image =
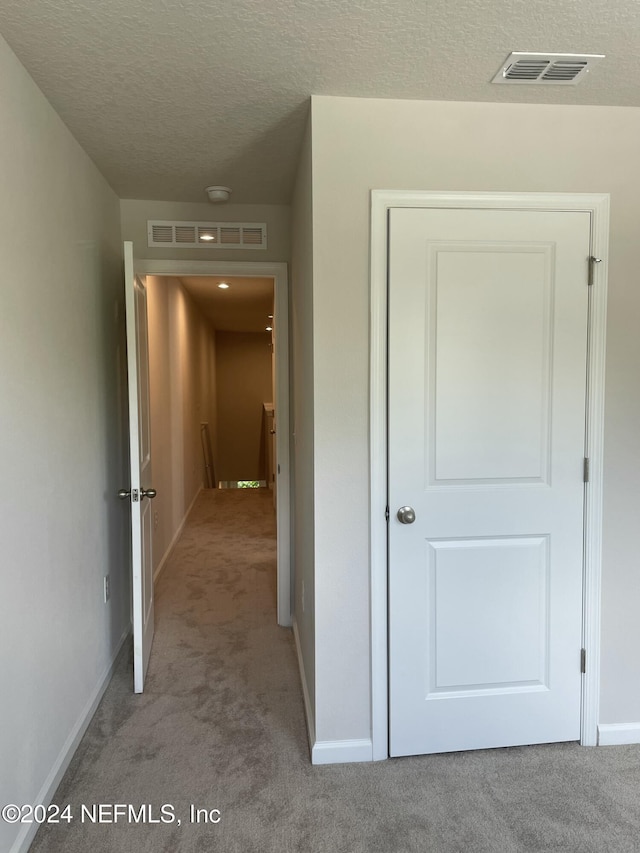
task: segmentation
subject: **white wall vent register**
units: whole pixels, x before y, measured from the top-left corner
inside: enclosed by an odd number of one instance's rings
[[[514,52],[509,55],[505,62],[491,82],[499,84],[532,84],[575,85],[584,79],[594,65],[604,58],[604,55],[597,55]]]
[[[168,248],[235,249],[267,249],[267,223],[244,223],[164,221],[148,220],[147,225],[149,247]]]

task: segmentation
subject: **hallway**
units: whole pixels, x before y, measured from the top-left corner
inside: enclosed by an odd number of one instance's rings
[[[56,795],[56,804],[71,804],[74,821],[42,827],[31,849],[35,853],[111,853],[115,851],[250,851],[253,843],[245,839],[285,831],[287,821],[279,819],[296,793],[288,787],[290,765],[311,774],[299,680],[292,633],[276,625],[275,525],[272,494],[266,490],[203,491],[156,587],[156,632],[144,694],[132,694],[131,655],[126,653]],[[96,824],[80,821],[81,805],[95,803],[152,804],[154,819],[160,819],[160,806],[170,803],[183,823],[134,825],[126,822]],[[189,807],[221,810],[219,825],[189,825]],[[279,842],[274,849],[287,849]]]

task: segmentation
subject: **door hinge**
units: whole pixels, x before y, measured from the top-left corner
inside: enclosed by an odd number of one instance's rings
[[[580,657],[580,670],[582,674],[586,674],[586,649],[582,647]]]
[[[589,262],[588,269],[589,269],[588,276],[588,285],[591,286],[594,284],[594,276],[595,266],[601,263],[603,259],[592,256],[589,258]]]
[[[131,498],[132,502],[138,502],[139,500],[139,490],[135,489],[131,489]]]
[[[588,483],[590,479],[590,469],[589,458],[585,457],[583,465],[583,482]]]
[[[388,505],[385,509],[385,519],[388,523],[390,517],[390,513]]]

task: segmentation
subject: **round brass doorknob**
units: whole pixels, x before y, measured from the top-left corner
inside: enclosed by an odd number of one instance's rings
[[[157,492],[153,487],[148,489],[140,489],[141,498],[146,497],[150,499],[156,498]]]
[[[415,521],[416,517],[415,512],[413,508],[409,506],[404,506],[399,509],[397,513],[397,517],[400,522],[404,524],[411,524]]]

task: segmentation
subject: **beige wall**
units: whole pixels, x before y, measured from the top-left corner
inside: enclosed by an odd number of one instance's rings
[[[216,346],[217,430],[217,446],[216,455],[219,480],[225,481],[265,479],[265,443],[263,413],[263,403],[273,401],[271,353],[271,337],[269,333],[245,333],[216,331]]]
[[[290,289],[291,309],[291,426],[293,441],[291,450],[292,488],[291,500],[294,511],[292,522],[292,566],[294,574],[294,623],[299,642],[302,660],[303,676],[309,700],[308,712],[312,717],[310,724],[314,728],[315,690],[314,555],[314,408],[313,259],[313,215],[311,126],[309,122],[306,130],[296,177],[292,207],[292,255]]]
[[[290,260],[290,207],[282,205],[213,205],[205,201],[201,203],[190,203],[138,200],[121,200],[122,233],[123,239],[133,241],[135,258],[223,261],[280,262]],[[147,220],[226,222],[267,222],[267,250],[260,250],[148,248]]]
[[[606,408],[601,723],[640,722],[640,664],[635,650],[640,646],[640,593],[636,533],[639,506],[640,452],[637,439],[640,420],[640,337],[636,328],[640,309],[640,290],[637,286],[637,248],[640,217],[640,177],[636,160],[640,141],[640,109],[620,108],[312,98],[313,143],[313,268],[315,532],[316,723],[319,740],[357,739],[370,737],[368,493],[369,223],[371,189],[588,192],[611,192],[611,225]]]
[[[194,301],[176,278],[147,276],[151,421],[151,440],[153,464],[152,480],[158,496],[153,500],[153,510],[157,520],[153,536],[153,555],[154,571],[162,563],[194,499],[206,481],[201,443],[200,424],[206,421],[212,430],[212,444],[215,440],[216,407],[215,402],[215,351],[213,331],[201,315]]]
[[[47,803],[75,732],[80,731],[129,623],[129,551],[127,525],[128,505],[117,499],[117,491],[129,481],[124,466],[128,454],[124,440],[126,379],[122,263],[118,199],[0,37],[0,215],[2,274],[0,299],[0,523],[2,591],[0,598],[0,683],[2,724],[0,728],[0,803]],[[27,827],[0,822],[0,849],[7,852]],[[111,576],[111,600],[103,602],[103,576]]]

